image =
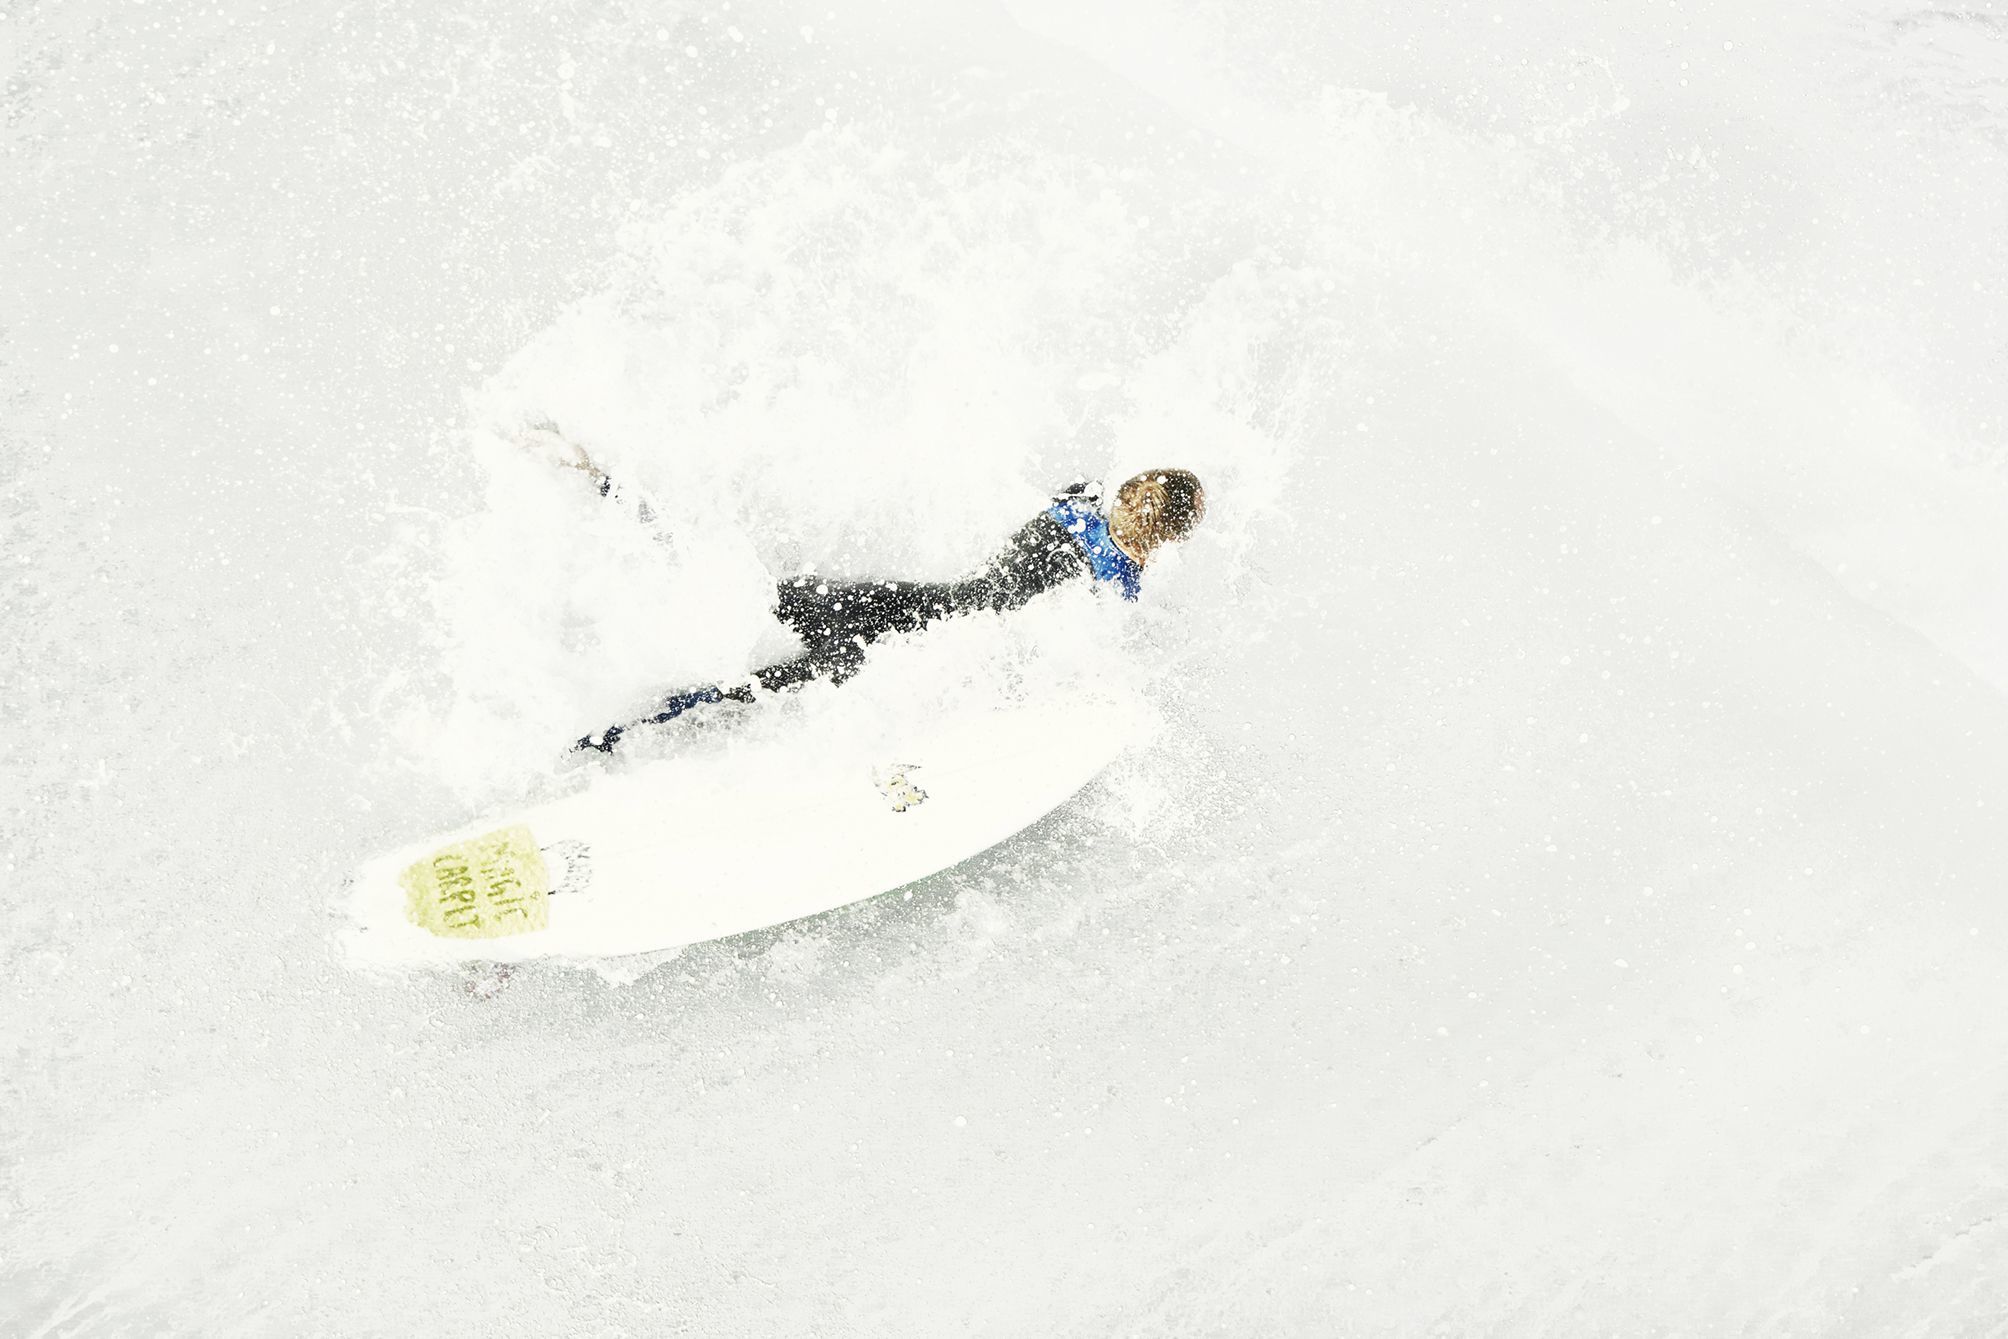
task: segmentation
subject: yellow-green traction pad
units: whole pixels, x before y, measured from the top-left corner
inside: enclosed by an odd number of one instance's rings
[[[398,878],[407,895],[406,915],[413,924],[439,937],[478,939],[506,937],[545,928],[548,922],[549,874],[539,850],[526,825],[497,830],[444,848],[410,865]]]

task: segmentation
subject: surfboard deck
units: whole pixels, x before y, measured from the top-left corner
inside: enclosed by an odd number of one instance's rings
[[[384,854],[364,864],[350,882],[348,946],[363,961],[387,964],[523,960],[548,956],[609,957],[678,947],[781,924],[894,890],[960,863],[1002,842],[1065,803],[1116,758],[1135,735],[1135,717],[1111,703],[1011,706],[973,717],[891,726],[862,739],[752,742],[709,757],[662,759],[598,779],[580,793]]]

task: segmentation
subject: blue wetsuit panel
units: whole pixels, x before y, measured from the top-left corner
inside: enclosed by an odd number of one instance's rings
[[[1107,521],[1095,508],[1083,501],[1069,499],[1053,505],[1047,513],[1060,523],[1081,546],[1088,559],[1093,578],[1114,584],[1126,600],[1137,600],[1140,592],[1140,569],[1137,563],[1117,546],[1110,535]]]

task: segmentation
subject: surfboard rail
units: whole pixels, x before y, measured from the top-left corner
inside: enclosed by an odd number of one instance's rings
[[[381,964],[524,960],[542,957],[607,957],[663,950],[784,924],[900,888],[952,867],[1014,836],[1075,796],[1138,736],[1136,713],[1109,701],[1070,701],[1002,707],[980,716],[901,724],[872,738],[811,746],[771,738],[698,758],[669,757],[600,777],[577,794],[485,821],[378,856],[362,865],[348,887],[348,948],[361,961]]]

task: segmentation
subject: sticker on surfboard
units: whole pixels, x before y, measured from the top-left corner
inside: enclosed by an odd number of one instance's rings
[[[398,878],[406,894],[406,917],[413,924],[438,937],[464,939],[501,938],[543,929],[548,925],[549,872],[528,827],[520,825],[496,830],[440,849],[408,866]]]

